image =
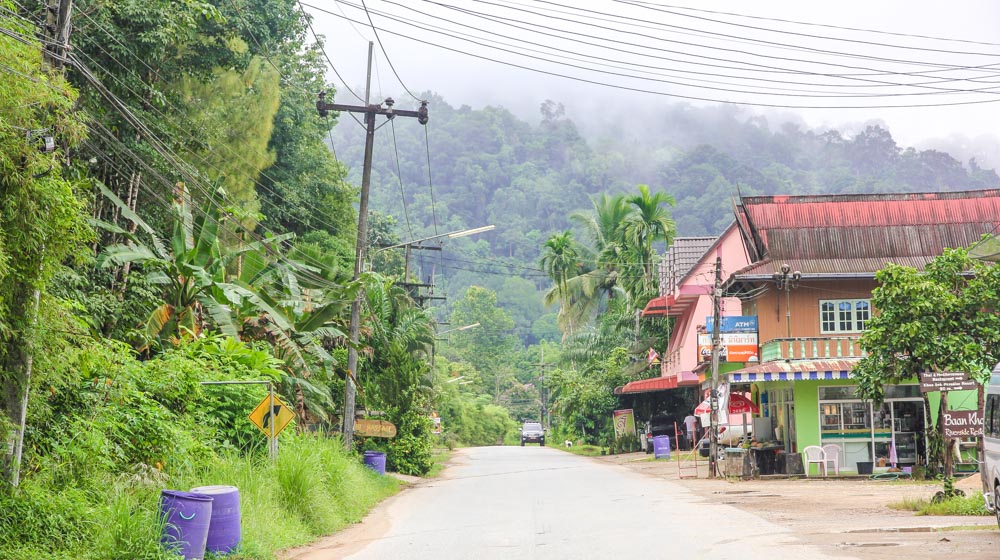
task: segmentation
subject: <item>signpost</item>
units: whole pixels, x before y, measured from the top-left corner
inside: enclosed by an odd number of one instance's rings
[[[943,413],[944,430],[946,438],[959,438],[982,437],[984,433],[984,418],[976,410],[967,410],[963,411],[947,411]]]
[[[275,395],[273,383],[269,381],[209,381],[199,383],[206,386],[223,385],[268,385],[268,394],[249,416],[250,421],[260,429],[269,438],[269,454],[272,460],[276,460],[278,451],[277,436],[295,416],[294,412],[290,409]]]
[[[383,420],[361,419],[355,419],[355,434],[363,436],[389,438],[395,437],[397,430],[393,423]]]
[[[962,372],[930,372],[920,372],[920,392],[951,391],[976,390],[978,386],[977,381],[969,379],[968,373]]]
[[[250,421],[262,431],[267,437],[277,437],[295,416],[291,409],[272,393],[265,397],[258,405],[249,416]]]

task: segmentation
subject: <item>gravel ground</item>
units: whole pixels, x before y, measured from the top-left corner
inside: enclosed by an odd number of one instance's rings
[[[653,460],[646,454],[626,454],[593,458],[599,461],[616,464],[648,475],[675,480],[708,501],[721,501],[789,528],[810,544],[818,545],[828,554],[841,554],[866,559],[904,558],[918,560],[948,557],[971,560],[1000,558],[1000,534],[993,516],[966,517],[962,516],[918,516],[910,512],[888,509],[887,504],[909,498],[929,498],[940,489],[940,484],[911,481],[888,482],[865,479],[812,478],[736,481],[707,478],[707,463],[702,460],[699,478],[679,479],[677,460]],[[958,482],[958,486],[970,495],[979,492],[978,474]],[[694,474],[689,469],[684,475]]]

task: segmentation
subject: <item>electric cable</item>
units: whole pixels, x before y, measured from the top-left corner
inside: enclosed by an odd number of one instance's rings
[[[361,0],[362,7],[363,7],[374,35],[385,58],[395,76],[406,93],[414,99],[418,101],[423,101],[411,92],[410,90],[403,81],[396,70],[383,44],[366,5],[365,0]]]
[[[884,104],[864,105],[819,105],[770,103],[736,100],[729,100],[691,95],[687,95],[627,86],[594,79],[590,79],[505,61],[487,56],[469,52],[436,43],[384,28],[379,28],[381,31],[444,50],[540,74],[621,90],[672,98],[747,106],[796,109],[886,109],[939,107],[973,105],[994,103],[1000,100],[996,99],[934,103]],[[341,18],[342,16],[307,3],[301,2],[304,6]]]

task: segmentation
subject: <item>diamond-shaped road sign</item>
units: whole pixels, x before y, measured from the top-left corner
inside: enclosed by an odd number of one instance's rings
[[[266,436],[271,437],[271,423],[273,422],[274,434],[275,438],[282,431],[295,416],[294,412],[277,397],[273,397],[273,408],[271,405],[271,396],[266,396],[249,416],[249,420],[261,430]]]

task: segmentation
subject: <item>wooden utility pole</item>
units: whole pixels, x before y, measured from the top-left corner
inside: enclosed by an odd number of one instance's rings
[[[24,311],[27,322],[15,330],[7,362],[11,364],[13,382],[8,381],[0,393],[10,421],[13,425],[0,460],[0,468],[5,479],[14,487],[19,486],[26,425],[26,415],[30,391],[30,383],[33,370],[33,347],[28,331],[36,325],[40,298],[40,288],[25,285],[9,297],[11,309]],[[46,62],[54,71],[61,72],[62,64],[69,40],[72,0],[53,0],[47,6],[47,21],[44,31],[48,45],[42,50]],[[45,248],[43,244],[39,253],[44,254]]]
[[[718,422],[719,397],[718,393],[719,357],[721,342],[720,328],[721,324],[721,312],[722,278],[721,257],[717,257],[715,265],[715,282],[713,290],[713,316],[711,364],[712,370],[710,397],[710,441],[709,478],[716,478],[719,446],[718,439]]]
[[[382,103],[370,104],[371,78],[373,43],[369,41],[368,62],[364,106],[356,106],[325,102],[326,93],[322,91],[316,104],[319,115],[325,117],[331,111],[343,111],[364,114],[366,138],[360,199],[355,263],[352,279],[357,282],[363,269],[367,246],[367,220],[376,116],[383,115],[388,119],[400,116],[417,118],[420,124],[426,124],[428,120],[427,102],[422,100],[420,109],[416,111],[394,110],[394,100],[388,98]],[[350,342],[348,349],[348,374],[345,379],[345,398],[342,431],[345,448],[352,449],[353,443],[356,387],[358,354],[357,347],[359,341],[361,304],[364,294],[362,289],[352,303],[349,334]]]
[[[71,29],[72,0],[48,0],[46,7],[46,19],[45,32],[46,38],[49,42],[44,48],[44,57],[49,66],[55,69],[61,69],[64,61],[66,52],[69,48],[69,40]]]

